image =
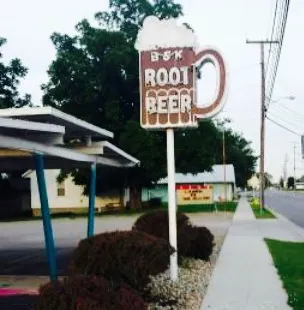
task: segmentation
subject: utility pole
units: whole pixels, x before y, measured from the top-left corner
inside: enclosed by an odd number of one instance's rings
[[[265,74],[264,51],[264,44],[273,44],[280,43],[277,41],[261,40],[255,41],[247,40],[246,43],[249,44],[260,44],[261,72],[261,116],[260,139],[260,171],[259,175],[260,189],[260,212],[263,212],[265,204],[264,190],[265,186],[265,176],[264,166],[265,144],[265,123],[266,113],[265,96],[266,98],[265,89]]]
[[[284,188],[286,183],[287,185],[287,168],[288,160],[288,156],[286,153],[285,156],[283,170],[283,176],[284,186],[283,186]]]
[[[224,188],[224,200],[226,203],[228,194],[227,191],[227,183],[226,185],[227,180],[226,163],[226,145],[225,128],[225,123],[230,123],[231,121],[230,119],[226,119],[223,121],[222,138],[222,142],[223,144],[222,149],[223,164]]]
[[[226,203],[227,199],[227,195],[226,178],[226,158],[225,141],[225,129],[223,126],[223,161],[224,177],[224,200]]]
[[[294,144],[294,191],[296,188],[296,144]]]

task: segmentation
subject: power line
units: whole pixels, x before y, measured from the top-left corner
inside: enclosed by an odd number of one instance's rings
[[[266,78],[266,92],[269,99],[267,106],[269,105],[273,90],[277,74],[279,62],[281,54],[282,47],[286,26],[289,8],[290,0],[281,0],[281,5],[279,8],[279,1],[277,1],[274,16],[271,34],[271,41],[278,40],[280,44],[276,44],[273,51],[272,45],[270,45],[268,58]]]
[[[278,4],[279,0],[276,0],[275,11],[274,15],[274,19],[273,19],[274,21],[272,25],[271,35],[270,38],[273,39],[274,37],[274,36],[275,22],[277,15],[278,8]],[[270,44],[269,51],[268,55],[267,64],[266,72],[268,72],[269,65],[271,52],[272,48],[272,44]]]
[[[279,120],[284,122],[285,123],[290,125],[294,127],[302,128],[303,127],[303,123],[301,123],[301,125],[294,123],[288,120],[286,120],[280,116],[277,115],[272,112],[268,112],[268,114],[269,114],[273,117],[274,117]]]
[[[298,136],[300,136],[302,135],[294,131],[279,123],[275,121],[267,116],[266,117],[267,119],[273,123],[289,132],[294,134]]]
[[[280,107],[294,114],[299,117],[304,118],[304,115],[303,114],[299,114],[299,113],[285,106],[281,103],[277,103],[279,104],[275,106],[278,107]]]

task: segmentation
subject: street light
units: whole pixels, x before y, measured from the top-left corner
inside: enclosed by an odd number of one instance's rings
[[[269,106],[270,103],[276,103],[283,100],[288,100],[293,101],[297,98],[296,97],[291,95],[289,96],[285,96],[277,98],[279,99],[273,100],[270,98],[266,96],[266,98]],[[266,111],[264,112],[266,112],[268,107],[266,107]]]

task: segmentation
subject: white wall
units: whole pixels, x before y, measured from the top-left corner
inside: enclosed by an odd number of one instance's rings
[[[304,190],[304,183],[296,183],[295,186],[296,190]]]
[[[89,201],[88,197],[83,195],[83,187],[74,184],[71,177],[65,178],[65,196],[57,196],[57,187],[58,185],[57,180],[60,170],[45,170],[45,176],[49,202],[49,207],[53,209],[54,208],[84,208],[88,207]],[[29,176],[31,185],[31,203],[32,209],[40,209],[40,200],[35,170],[34,172],[33,170]],[[107,203],[118,203],[120,199],[118,191],[114,191],[101,197],[96,197],[95,204],[95,208],[100,208],[104,207]]]
[[[219,201],[221,196],[221,200],[223,200],[225,198],[225,194],[228,194],[227,195],[227,200],[229,201],[233,200],[233,188],[232,184],[225,184],[227,185],[221,184],[212,184],[213,188],[213,200],[215,201]],[[225,187],[226,185],[226,189]],[[226,190],[226,193],[225,192]]]

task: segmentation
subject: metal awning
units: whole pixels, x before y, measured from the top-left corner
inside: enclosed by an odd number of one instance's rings
[[[48,120],[53,119],[63,119],[67,121],[58,123],[69,124],[66,126],[20,119],[16,119],[0,117],[0,170],[4,171],[26,169],[33,169],[35,165],[31,155],[34,153],[44,155],[45,165],[45,169],[69,168],[87,166],[87,163],[95,163],[98,165],[103,165],[117,167],[131,167],[139,164],[138,160],[107,141],[95,142],[80,146],[62,145],[68,131],[74,138],[80,138],[93,131],[95,135],[101,138],[103,129],[97,127],[54,109],[50,108],[23,108],[19,109],[8,109],[0,110],[0,114],[9,115],[20,115],[24,118],[27,118],[25,114],[27,110],[30,115],[47,116]],[[76,131],[71,131],[71,128],[76,128],[71,124],[72,120],[79,127],[78,131],[79,135],[76,135]]]
[[[96,143],[91,141],[92,136],[96,140],[102,140],[113,137],[113,133],[110,132],[52,108],[47,107],[45,108],[31,108],[9,109],[0,110],[0,171],[21,170],[35,169],[40,198],[46,249],[49,264],[50,278],[53,281],[57,280],[57,271],[55,247],[48,200],[48,195],[44,173],[44,169],[77,168],[90,166],[90,181],[88,215],[87,237],[91,237],[94,233],[94,222],[96,187],[96,169],[97,165],[103,165],[115,167],[128,167],[138,165],[139,161],[110,143],[105,141]],[[74,138],[81,141],[85,138],[85,145],[77,146],[69,144],[63,145],[67,138]]]
[[[2,135],[23,138],[31,141],[42,142],[46,144],[63,144],[63,138],[65,134],[65,127],[58,125],[36,122],[6,118],[0,117],[0,134]]]
[[[41,122],[47,124],[61,125],[65,127],[65,136],[68,138],[82,138],[90,136],[96,139],[103,140],[109,138],[113,138],[114,134],[109,131],[91,124],[87,122],[65,113],[51,107],[23,107],[25,108],[20,108],[0,109],[0,117],[7,118],[16,118],[21,120],[25,120],[35,122]]]
[[[121,151],[119,155],[108,156],[104,154],[104,148],[100,145],[97,151],[95,146],[76,147],[75,149],[44,144],[19,138],[6,136],[0,134],[0,170],[4,171],[28,169],[34,169],[35,165],[32,155],[34,153],[44,155],[45,169],[76,168],[87,167],[89,163],[95,163],[98,165],[117,167],[130,167],[138,165],[139,161],[122,151]]]
[[[135,166],[140,164],[140,161],[135,158],[122,150],[111,143],[107,141],[103,141],[101,142],[93,142],[90,146],[90,147],[85,146],[85,147],[81,146],[75,147],[73,149],[85,154],[92,155],[97,155],[102,158],[107,158],[116,161],[120,163],[124,166],[126,167]]]

